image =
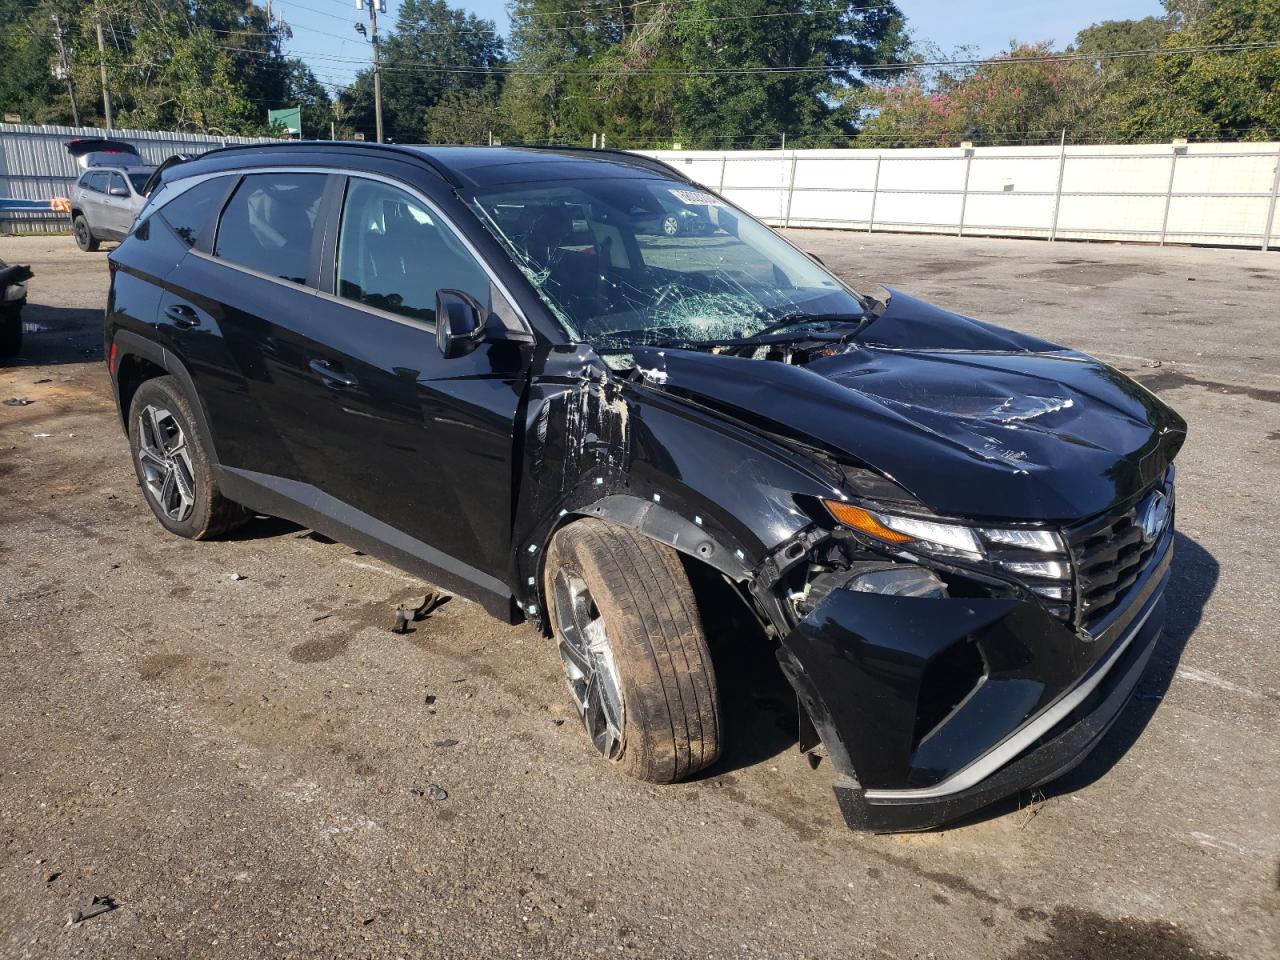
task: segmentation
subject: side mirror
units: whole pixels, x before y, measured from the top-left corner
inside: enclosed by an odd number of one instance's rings
[[[820,265],[824,267],[826,266],[822,258],[816,254],[810,251],[804,251],[807,256]]]
[[[114,186],[109,189],[109,194],[114,197],[127,198],[131,195],[126,187],[118,186]]]
[[[438,349],[446,360],[463,356],[474,350],[484,339],[484,320],[482,307],[467,293],[454,289],[440,289],[436,296],[436,332]]]

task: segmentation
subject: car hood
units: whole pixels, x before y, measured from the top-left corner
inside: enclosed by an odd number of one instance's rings
[[[834,452],[845,463],[869,468],[889,478],[930,509],[941,514],[1026,521],[1069,521],[1094,515],[1135,496],[1162,475],[1185,439],[1185,421],[1146,389],[1100,361],[1038,339],[953,314],[893,290],[887,307],[844,352],[799,365],[683,350],[635,349],[637,368],[654,387]]]

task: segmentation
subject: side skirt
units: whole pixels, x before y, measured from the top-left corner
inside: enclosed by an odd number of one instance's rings
[[[260,513],[284,518],[316,530],[479,604],[491,615],[507,623],[518,624],[525,619],[508,586],[497,579],[434,548],[308,484],[262,473],[219,465],[216,469],[219,488],[230,499]]]

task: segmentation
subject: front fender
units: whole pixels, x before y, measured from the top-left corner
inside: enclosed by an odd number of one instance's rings
[[[523,446],[514,523],[513,583],[527,615],[537,617],[541,557],[554,531],[577,516],[598,516],[637,530],[709,564],[735,581],[747,581],[774,551],[814,524],[796,498],[830,496],[840,478],[824,476],[821,465],[752,431],[609,370],[588,346],[551,350],[530,385],[520,441]]]

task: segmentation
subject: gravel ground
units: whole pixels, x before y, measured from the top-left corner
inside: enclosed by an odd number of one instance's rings
[[[731,745],[722,764],[693,783],[660,788],[625,780],[595,758],[568,707],[555,651],[526,628],[500,625],[461,599],[445,604],[406,637],[389,633],[397,603],[419,602],[429,587],[380,562],[283,522],[260,518],[230,540],[195,545],[166,535],[141,501],[101,361],[101,311],[108,278],[103,254],[79,254],[69,238],[0,238],[0,258],[34,265],[24,358],[0,369],[0,395],[36,401],[0,412],[0,957],[516,957],[520,956],[1078,958],[1274,958],[1280,938],[1280,698],[1275,505],[1280,499],[1280,257],[1251,252],[795,231],[799,242],[858,283],[888,282],[944,305],[1091,351],[1145,381],[1188,418],[1192,436],[1180,460],[1179,535],[1169,627],[1138,695],[1098,752],[1066,780],[941,832],[870,837],[846,830],[830,792],[830,765],[811,770],[784,729],[794,707],[766,651],[739,646],[719,657]],[[74,925],[69,918],[99,896],[118,907]]]

